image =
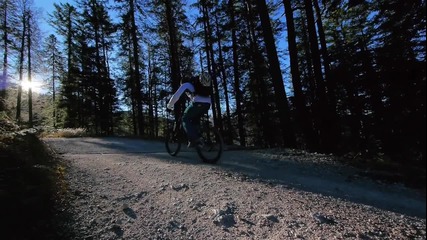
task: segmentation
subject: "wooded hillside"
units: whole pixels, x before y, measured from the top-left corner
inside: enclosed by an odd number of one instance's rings
[[[0,88],[0,109],[22,126],[50,126],[56,128],[85,128],[90,132],[101,135],[122,134],[146,137],[161,137],[166,103],[183,78],[206,71],[213,77],[211,119],[222,132],[226,143],[244,146],[297,148],[310,151],[341,154],[350,153],[359,156],[388,160],[408,166],[415,165],[425,169],[426,139],[425,117],[426,67],[426,0],[333,0],[275,1],[255,0],[207,0],[191,1],[169,0],[78,0],[74,2],[55,4],[55,10],[44,17],[30,0],[0,0],[0,53],[2,57]],[[42,76],[44,84],[41,98],[33,99],[33,89],[26,89],[19,83],[35,81],[36,76]],[[39,27],[39,21],[46,16],[56,32],[46,35]]]

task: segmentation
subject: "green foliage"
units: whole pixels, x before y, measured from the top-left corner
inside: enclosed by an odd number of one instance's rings
[[[341,132],[341,141],[338,152],[359,152],[363,157],[383,156],[406,165],[409,160],[413,166],[425,167],[425,116],[425,49],[425,1],[356,1],[322,2],[322,21],[325,27],[331,72],[326,81],[333,81],[336,85],[334,95],[337,100],[337,110]],[[299,60],[305,94],[310,106],[315,98],[315,92],[311,91],[314,83],[309,55],[311,53],[306,41],[305,12],[296,10],[297,16],[296,20],[299,39]]]

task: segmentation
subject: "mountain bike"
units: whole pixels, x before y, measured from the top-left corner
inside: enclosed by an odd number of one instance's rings
[[[199,157],[201,158],[203,162],[212,164],[217,162],[221,157],[223,150],[224,146],[223,139],[220,132],[214,127],[213,127],[209,121],[203,121],[199,129],[199,134],[202,140],[200,144],[195,147]],[[182,118],[177,119],[168,117],[165,132],[165,146],[168,153],[172,156],[177,156],[181,149],[181,146],[186,144],[187,140],[187,136],[183,127],[182,122]]]

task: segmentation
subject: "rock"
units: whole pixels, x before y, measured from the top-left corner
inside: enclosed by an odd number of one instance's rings
[[[224,228],[229,228],[235,225],[236,223],[235,219],[233,214],[224,214],[222,215],[216,215],[213,220],[214,224],[219,225],[217,226],[221,226]]]
[[[336,224],[336,221],[329,216],[325,216],[319,213],[315,213],[314,215],[313,213],[313,216],[317,221],[319,224],[329,224],[331,225]]]
[[[176,191],[184,190],[185,191],[189,189],[189,186],[187,184],[181,183],[183,184],[175,185],[176,186],[171,186],[172,189]]]
[[[279,221],[278,217],[271,214],[265,214],[261,216],[268,220],[272,222],[278,223]]]

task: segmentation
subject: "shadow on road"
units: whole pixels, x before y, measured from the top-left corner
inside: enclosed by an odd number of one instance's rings
[[[242,175],[248,178],[265,182],[282,185],[286,187],[328,196],[375,207],[381,209],[426,219],[426,197],[413,189],[409,189],[399,185],[382,184],[359,176],[358,170],[344,167],[340,168],[296,161],[297,156],[291,157],[284,157],[279,160],[274,160],[264,155],[259,154],[254,151],[225,151],[219,163],[214,165],[202,163],[196,152],[183,146],[182,152],[175,157],[167,155],[163,142],[124,138],[89,138],[67,139],[44,139],[58,154],[129,154],[137,156],[150,155],[159,160],[178,163],[200,165],[200,167],[211,168],[215,170],[220,170]]]

